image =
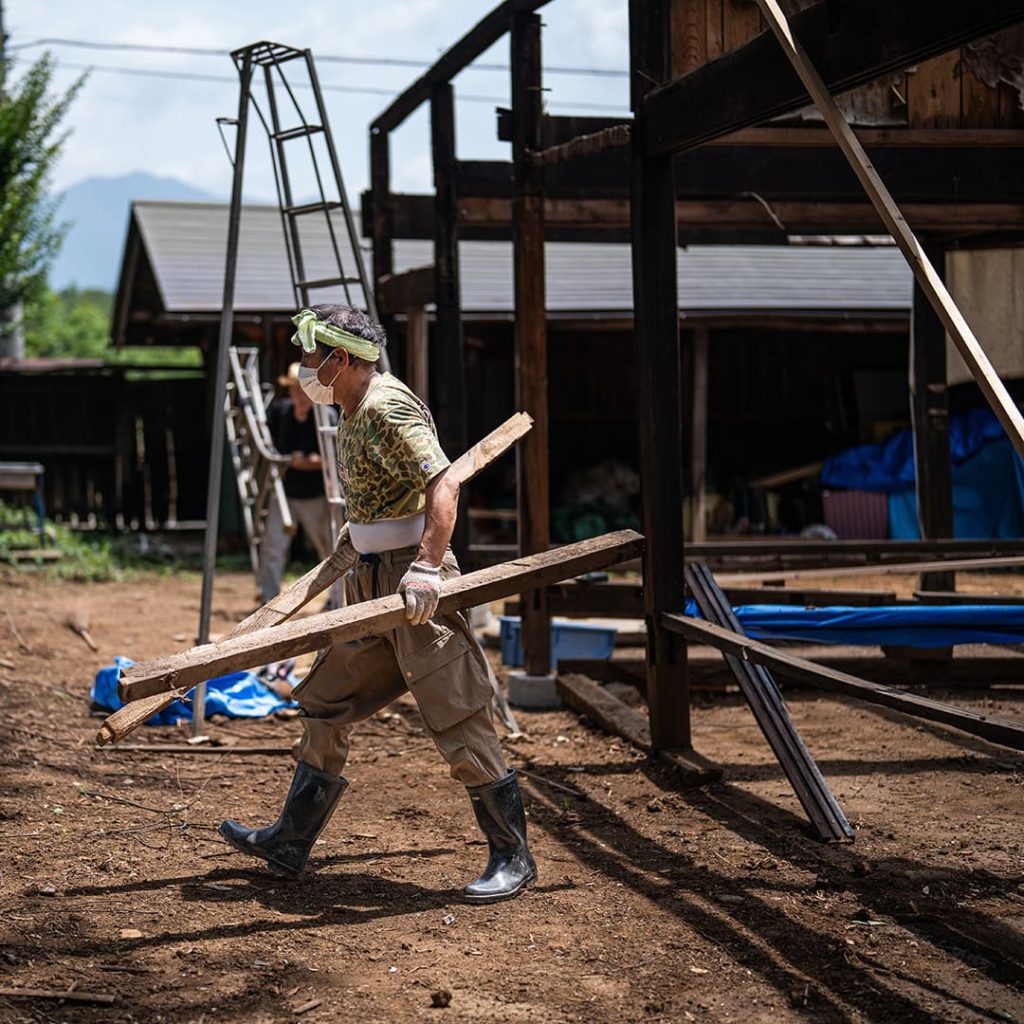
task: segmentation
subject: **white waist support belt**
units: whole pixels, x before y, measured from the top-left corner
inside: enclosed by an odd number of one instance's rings
[[[425,523],[425,515],[422,513],[400,519],[380,520],[364,524],[349,523],[350,538],[355,550],[361,554],[379,553],[419,545],[423,534]]]

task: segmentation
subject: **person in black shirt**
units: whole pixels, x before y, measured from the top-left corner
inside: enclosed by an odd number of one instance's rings
[[[298,363],[292,363],[286,376],[279,378],[278,383],[288,387],[288,397],[275,399],[268,412],[268,425],[275,448],[282,454],[291,454],[291,461],[285,475],[283,484],[293,522],[302,527],[321,559],[327,558],[334,548],[329,509],[326,498],[312,403],[298,384]],[[263,601],[268,602],[280,592],[282,577],[289,557],[292,535],[285,531],[278,503],[271,502],[260,557],[259,585]]]

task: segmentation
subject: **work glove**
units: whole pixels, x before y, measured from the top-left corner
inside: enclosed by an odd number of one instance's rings
[[[437,609],[440,597],[440,567],[434,567],[418,562],[413,562],[399,583],[398,591],[405,599],[407,617],[412,624],[421,625],[427,622],[433,615]]]

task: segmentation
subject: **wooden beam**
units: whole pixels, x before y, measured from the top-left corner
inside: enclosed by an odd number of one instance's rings
[[[1024,459],[1024,418],[991,363],[868,157],[801,43],[797,41],[777,0],[756,0],[788,59],[819,110],[886,227],[908,262],[919,286],[938,316],[1020,456]],[[1024,0],[1017,0],[1018,19],[1024,19]],[[1003,7],[998,0],[991,0],[983,9]],[[916,5],[906,0],[898,9]],[[970,5],[958,5],[956,9],[971,10]],[[856,9],[867,5],[865,0]]]
[[[754,587],[728,586],[723,588],[727,598],[735,606],[750,604],[768,604],[797,605],[807,607],[822,607],[839,606],[866,607],[890,605],[899,603],[895,592],[868,590],[826,590],[786,587]]]
[[[678,156],[674,162],[676,198],[682,200],[739,199],[752,192],[771,202],[863,203],[863,188],[834,141],[832,147],[723,145],[703,147]],[[1024,146],[993,148],[973,146],[868,146],[857,132],[893,196],[902,203],[944,204],[975,203],[1024,203]],[[545,193],[548,198],[582,200],[628,198],[629,149],[613,149],[570,163],[545,162]],[[512,191],[511,165],[504,161],[464,160],[456,165],[457,189],[461,198],[510,198]],[[573,154],[575,139],[566,144],[541,151],[547,154]],[[613,130],[581,138],[600,140]],[[816,133],[832,139],[828,130]]]
[[[688,336],[691,340],[691,414],[690,514],[691,518],[690,539],[696,544],[707,540],[707,507],[706,484],[708,437],[709,332],[707,327],[699,326],[690,331]]]
[[[389,274],[377,280],[377,299],[378,309],[382,312],[393,314],[423,307],[435,303],[436,299],[435,272],[434,266],[429,265],[412,269],[396,274]]]
[[[119,686],[120,697],[126,701],[191,686],[208,678],[386,632],[402,625],[406,620],[404,599],[399,595],[391,595],[212,644],[208,644],[165,658],[138,663],[123,672]],[[628,529],[467,574],[444,582],[437,615],[441,616],[540,587],[638,556],[644,548],[643,537]]]
[[[785,676],[790,676],[871,703],[886,706],[914,717],[949,725],[968,733],[1017,750],[1024,750],[1024,721],[1017,721],[970,711],[891,687],[874,683],[822,667],[812,662],[706,622],[681,615],[665,614],[662,618],[666,628],[678,632],[693,641],[709,644],[722,652],[772,669]]]
[[[855,130],[866,148],[903,148],[907,147],[948,149],[969,148],[1019,148],[1024,146],[1024,132],[1018,129],[936,128],[875,128],[858,126]],[[744,129],[709,141],[708,146],[786,147],[834,147],[834,140],[826,127],[784,126],[764,126]]]
[[[818,2],[793,18],[794,32],[814,65],[820,68],[827,88],[834,93],[843,92],[1023,20],[1024,4],[1019,0],[988,0],[984,4],[936,3],[931,0],[904,0],[896,5],[887,0],[860,0],[837,7],[834,3]],[[661,77],[663,84],[646,96],[645,107],[649,128],[645,145],[651,155],[677,152],[794,111],[808,103],[809,93],[773,43],[770,33],[762,33],[749,42],[671,81]]]
[[[680,200],[675,205],[675,216],[680,228],[723,228],[772,230],[781,241],[788,234],[812,234],[845,233],[882,234],[883,224],[872,204],[862,202],[832,202],[773,200],[767,203],[771,212],[755,198],[732,199]],[[1024,229],[1024,203],[964,203],[958,206],[942,203],[908,203],[903,207],[906,218],[920,230],[932,232],[1018,232]],[[550,227],[597,228],[617,228],[629,223],[630,204],[627,198],[591,199],[546,198],[544,206],[545,224]],[[512,219],[512,204],[510,199],[468,197],[459,201],[460,224],[470,227],[508,226]]]
[[[928,661],[899,659],[868,652],[855,656],[836,656],[832,647],[811,648],[812,654],[802,647],[797,653],[817,666],[878,683],[905,688],[909,686],[966,689],[983,689],[995,684],[1024,683],[1024,660],[1018,656],[987,653],[976,656],[959,655],[938,665]],[[592,659],[560,659],[559,670],[567,674],[582,674],[603,683],[620,682],[633,685],[642,693],[645,683],[646,662],[641,658],[618,656],[612,662]],[[732,673],[718,651],[704,644],[694,643],[689,646],[690,688],[721,691],[733,684]],[[787,689],[805,688],[808,684],[792,678],[787,684]]]
[[[804,649],[790,652],[805,658],[821,668],[847,674],[865,680],[902,689],[912,688],[967,689],[984,689],[997,685],[1021,685],[1024,681],[1024,659],[1017,655],[966,656],[955,652],[954,657],[940,662],[881,655],[866,649],[862,655],[840,656],[833,653],[834,649],[820,647],[810,652]],[[706,686],[719,688],[730,683],[730,672],[715,649],[693,643],[690,647],[691,684],[696,688]],[[793,679],[787,682],[787,689],[815,685]],[[625,662],[627,669],[639,663]],[[567,667],[578,663],[562,662]],[[578,666],[577,671],[589,671]],[[624,664],[617,659],[616,665]]]
[[[511,20],[517,15],[528,14],[546,5],[550,0],[506,0],[487,14],[441,56],[436,63],[393,101],[371,124],[371,132],[391,132],[421,105],[429,100],[431,93],[436,86],[447,83],[508,32]]]
[[[456,187],[456,124],[453,86],[449,82],[435,86],[430,99],[431,147],[435,191],[434,246],[434,290],[436,296],[433,388],[434,410],[441,445],[448,451],[463,451],[468,441],[465,347],[461,314],[458,218]],[[451,543],[457,557],[465,561],[469,546],[468,494],[464,492],[460,496],[459,513]]]
[[[512,20],[511,53],[514,139],[513,146],[514,178],[513,218],[515,319],[514,334],[517,405],[534,416],[535,428],[518,453],[517,484],[520,550],[524,555],[547,550],[550,540],[548,373],[545,278],[543,173],[531,155],[541,148],[540,127],[542,112],[541,25],[539,15],[517,13]],[[526,673],[547,676],[551,667],[550,619],[544,590],[538,589],[524,599],[521,632]]]
[[[639,443],[644,528],[648,537],[643,569],[648,668],[647,690],[652,742],[656,749],[690,748],[691,738],[685,643],[672,633],[659,627],[661,613],[685,606],[682,468],[684,464],[681,424],[681,374],[677,282],[677,250],[674,177],[671,156],[649,156],[646,151],[646,117],[642,112],[646,91],[670,74],[670,0],[629,0],[632,104],[636,116],[631,144],[632,239],[635,345],[637,360]]]
[[[730,199],[679,200],[674,207],[680,234],[761,232],[765,242],[784,242],[785,235],[882,234],[883,226],[870,202],[826,202],[795,200],[767,200],[772,213],[786,228],[783,233],[763,204],[752,198]],[[902,206],[904,215],[916,229],[934,234],[990,234],[995,237],[1018,238],[1024,234],[1024,203],[964,203],[957,205],[946,203],[907,203]],[[544,203],[545,237],[549,240],[593,239],[600,236],[622,241],[629,225],[630,207],[628,198],[566,199],[547,197]],[[510,197],[466,197],[458,200],[460,236],[467,239],[507,239],[511,237],[512,201]],[[394,196],[394,229],[396,238],[432,239],[434,230],[434,205],[432,196],[403,194]]]
[[[1024,131],[1017,128],[981,127],[963,128],[922,128],[857,126],[857,135],[868,149],[879,147],[956,149],[961,148],[1024,148]],[[809,147],[834,148],[834,140],[825,125],[765,125],[745,128],[710,140],[704,145],[718,147]],[[623,118],[552,115],[546,115],[542,124],[543,146],[549,147],[566,142],[578,136],[596,133],[623,123]],[[498,108],[498,141],[511,142],[511,111]]]
[[[917,590],[913,595],[921,604],[938,605],[1024,605],[1024,595],[1002,595],[967,593],[960,591],[949,591],[945,592],[930,590]]]
[[[578,136],[600,132],[624,123],[628,120],[622,117],[569,115],[547,115],[543,116],[541,127],[541,139],[543,147],[551,147],[568,141]],[[497,140],[509,143],[513,142],[512,112],[510,108],[498,107],[496,111]]]
[[[644,617],[642,587],[636,583],[614,581],[591,583],[573,581],[548,588],[548,607],[551,615],[573,618],[586,618],[590,617],[636,619]],[[521,615],[521,605],[520,601],[507,601],[504,606],[504,615]]]
[[[425,403],[429,404],[429,369],[430,365],[428,335],[427,311],[421,307],[406,310],[406,377],[405,381],[412,391]]]
[[[915,488],[918,524],[921,538],[927,540],[953,537],[953,491],[949,428],[950,411],[946,367],[946,331],[919,283],[915,280],[911,326],[910,391],[915,463]],[[922,573],[919,585],[921,590],[955,591],[955,574],[950,572]],[[945,272],[945,253],[941,247],[933,246],[927,255],[941,277]]]
[[[620,124],[594,133],[578,136],[565,142],[541,150],[535,154],[534,159],[546,167],[567,163],[594,156],[616,149],[628,147],[631,128],[630,124]]]
[[[931,540],[800,540],[777,538],[773,539],[712,541],[687,547],[687,555],[704,560],[732,558],[787,557],[818,557],[827,556],[906,560],[911,557],[922,558],[957,555],[996,556],[1024,555],[1024,539],[973,539],[951,538]]]
[[[651,754],[678,771],[684,786],[693,787],[708,784],[721,778],[721,769],[692,751],[679,751],[660,749],[654,744],[648,722],[643,714],[630,707],[594,681],[582,675],[560,674],[556,681],[558,693],[564,703],[585,716],[605,731],[621,737],[638,749]]]
[[[394,274],[395,198],[391,191],[390,176],[390,149],[388,133],[370,130],[370,181],[369,202],[363,201],[364,216],[369,215],[371,229],[368,233],[373,245],[372,258],[372,271],[378,309],[381,313],[383,326],[387,332],[393,325],[390,317],[385,313],[379,290],[381,280]]]
[[[795,580],[845,576],[868,575],[872,576],[934,571],[944,572],[971,571],[986,571],[1024,566],[1024,557],[949,559],[938,561],[920,561],[897,563],[882,563],[871,565],[838,565],[825,568],[772,570],[743,572],[732,572],[721,577],[720,582],[727,581],[731,584],[749,582],[773,575]]]

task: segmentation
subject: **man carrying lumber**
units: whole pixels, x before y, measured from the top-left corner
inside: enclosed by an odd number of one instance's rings
[[[380,325],[360,310],[345,305],[319,305],[299,312],[293,342],[302,346],[299,383],[313,402],[340,405],[343,413],[338,430],[338,460],[346,499],[351,542],[359,559],[344,581],[349,604],[395,593],[405,597],[407,623],[396,630],[321,651],[308,676],[295,690],[304,726],[296,772],[278,821],[255,831],[228,819],[220,827],[221,835],[240,851],[266,860],[275,873],[292,877],[299,873],[348,784],[341,773],[347,759],[351,728],[410,690],[416,700],[426,728],[449,765],[453,778],[466,785],[479,826],[488,840],[490,856],[482,876],[464,888],[466,899],[485,903],[516,895],[536,878],[536,866],[527,846],[525,814],[515,771],[507,768],[490,716],[491,689],[485,658],[463,613],[433,617],[439,602],[441,580],[460,574],[449,545],[457,514],[459,484],[446,473],[449,462],[439,445],[430,411],[400,380],[375,368],[386,338]]]

